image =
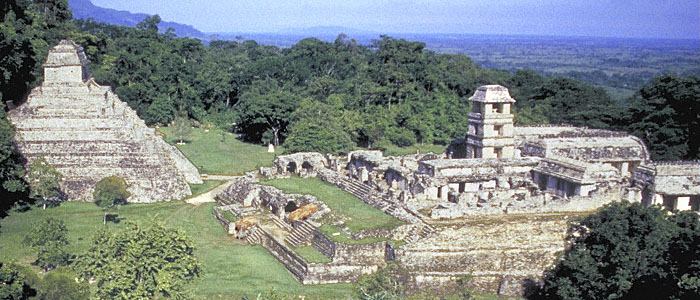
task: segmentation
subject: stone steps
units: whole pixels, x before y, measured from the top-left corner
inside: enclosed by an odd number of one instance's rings
[[[250,245],[260,244],[262,240],[263,235],[262,233],[262,229],[257,225],[255,225],[251,230],[250,234],[246,236],[246,240]]]
[[[371,191],[371,189],[369,186],[359,183],[344,178],[340,180],[344,183],[344,189],[348,192],[361,199],[366,199],[368,198]]]
[[[130,140],[132,136],[130,132],[123,132],[114,130],[106,131],[100,131],[78,130],[72,129],[74,130],[62,130],[40,131],[17,130],[16,136],[23,141],[39,141],[48,140],[71,141],[107,141],[126,140]]]
[[[289,231],[293,231],[294,228],[290,225],[285,222],[286,221],[281,220],[275,216],[273,216],[272,219],[273,223],[279,227],[285,230]]]
[[[404,239],[404,241],[408,244],[415,242],[421,239],[426,238],[430,236],[437,231],[431,226],[427,224],[423,224],[425,225],[419,227],[415,227]]]
[[[304,220],[299,222],[296,228],[285,238],[285,242],[294,247],[298,247],[308,245],[310,241],[313,236],[313,231],[317,229],[315,226],[306,220]]]
[[[22,149],[23,153],[45,153],[49,150],[61,153],[66,153],[70,152],[75,153],[95,153],[99,155],[101,153],[126,153],[145,152],[140,149],[148,148],[144,145],[140,145],[135,143],[122,141],[69,141],[65,140],[61,141],[51,140],[44,140],[42,141],[28,141],[18,142],[19,147]]]
[[[82,119],[76,118],[47,119],[41,118],[33,119],[35,118],[28,118],[14,124],[18,130],[45,130],[50,131],[59,130],[64,130],[74,128],[80,129],[95,128],[115,129],[128,128],[130,127],[123,121],[111,119],[97,118],[86,118]]]

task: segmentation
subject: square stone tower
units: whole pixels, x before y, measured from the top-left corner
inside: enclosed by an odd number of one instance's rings
[[[486,85],[478,88],[469,100],[472,101],[472,111],[469,115],[469,129],[467,135],[467,158],[513,158],[515,150],[514,133],[514,116],[511,112],[511,107],[516,101],[510,97],[508,89],[499,85]]]

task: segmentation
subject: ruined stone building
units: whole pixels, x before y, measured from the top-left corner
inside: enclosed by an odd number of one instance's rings
[[[89,77],[86,57],[81,47],[69,40],[63,40],[49,52],[44,68],[44,79],[41,85],[33,89],[25,103],[10,112],[9,118],[16,128],[16,141],[20,151],[29,163],[39,157],[43,157],[62,174],[61,189],[70,201],[92,201],[92,193],[96,182],[105,177],[114,175],[125,179],[131,196],[128,202],[152,202],[183,198],[191,194],[188,183],[203,183],[197,170],[175,147],[168,144],[141,120],[132,109],[107,87],[101,86]]]
[[[296,197],[274,197],[275,201],[265,200],[270,194],[252,192],[260,203],[280,203],[267,209],[277,213],[275,224],[295,238],[274,237],[271,229],[251,230],[243,234],[250,242],[260,243],[304,283],[350,282],[382,265],[382,259],[395,262],[408,271],[414,288],[435,288],[452,284],[461,276],[471,276],[470,285],[480,291],[513,296],[522,294],[529,284],[536,283],[566,247],[565,240],[570,217],[590,213],[608,203],[625,200],[651,205],[660,204],[670,209],[700,210],[700,162],[652,162],[644,142],[629,133],[559,125],[515,126],[512,105],[516,102],[503,86],[489,85],[478,88],[471,98],[473,110],[469,114],[469,129],[464,139],[456,140],[441,154],[419,154],[385,157],[381,151],[369,150],[354,151],[343,157],[313,153],[299,153],[277,156],[272,167],[260,168],[260,175],[270,178],[291,176],[318,177],[345,190],[378,209],[407,223],[391,230],[350,233],[355,237],[371,236],[403,241],[404,245],[374,244],[354,248],[355,253],[334,251],[350,246],[331,239],[306,221],[286,219],[279,208]],[[327,264],[309,264],[292,250],[299,239],[308,242],[334,262]],[[242,197],[231,189],[224,197],[223,208],[242,216],[257,205],[249,199],[251,192]],[[320,212],[309,215],[311,219],[322,221]],[[237,189],[252,191],[260,189],[247,187]]]

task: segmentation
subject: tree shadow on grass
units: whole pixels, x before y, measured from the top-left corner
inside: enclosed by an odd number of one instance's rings
[[[108,222],[110,222],[116,224],[120,223],[123,218],[121,217],[117,214],[107,214],[105,217],[105,221]]]

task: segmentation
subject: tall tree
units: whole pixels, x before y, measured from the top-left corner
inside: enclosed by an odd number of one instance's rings
[[[125,229],[115,232],[104,230],[97,232],[92,241],[90,248],[77,259],[76,268],[80,273],[80,278],[85,282],[94,280],[96,287],[96,297],[103,299],[141,299],[170,298],[181,299],[187,296],[183,286],[191,282],[202,274],[202,269],[194,254],[194,244],[190,238],[180,231],[166,228],[160,223],[153,223],[145,228],[133,223],[127,225]]]
[[[621,113],[621,107],[609,97],[609,95],[602,89],[584,85],[576,80],[558,77],[554,77],[547,80],[535,93],[531,99],[518,99],[521,103],[515,105],[520,106],[526,106],[546,105],[546,116],[550,123],[558,124],[565,123],[577,126],[584,126],[596,128],[608,128],[614,125],[616,119],[618,119]]]
[[[653,159],[659,160],[700,159],[700,105],[700,79],[696,77],[685,77],[663,76],[655,79],[648,85],[640,89],[637,93],[629,102],[629,110],[625,118],[624,122],[633,133],[643,139],[649,148]]]
[[[255,82],[250,90],[244,93],[237,108],[240,118],[239,126],[246,139],[258,142],[268,142],[278,146],[283,142],[288,133],[288,127],[291,121],[291,117],[299,102],[299,98],[294,94],[278,86],[276,81],[269,80]]]
[[[46,271],[56,268],[58,266],[66,265],[70,263],[70,256],[66,250],[69,243],[67,236],[67,229],[64,222],[59,219],[49,217],[34,225],[29,233],[25,236],[24,243],[36,251],[38,255],[36,262],[40,267]]]
[[[121,205],[125,205],[130,194],[127,190],[127,185],[125,180],[116,176],[110,176],[102,179],[96,183],[93,193],[93,197],[95,202],[98,206],[102,207],[104,211],[103,222],[106,226],[107,210],[120,207]]]
[[[26,184],[24,180],[25,171],[23,158],[20,154],[14,142],[15,129],[7,118],[4,105],[0,100],[0,181],[2,184],[2,189],[4,193],[12,193],[24,191]]]
[[[191,122],[188,118],[186,112],[182,111],[178,113],[178,114],[173,122],[172,130],[174,135],[178,138],[180,144],[184,143],[184,138],[190,134],[192,130],[192,126]]]
[[[76,276],[66,268],[58,268],[48,273],[44,276],[41,285],[41,290],[40,295],[42,300],[88,300],[90,295],[88,286],[84,283],[80,283],[76,282]]]
[[[326,101],[330,103],[323,103],[309,98],[302,100],[300,106],[293,114],[293,124],[291,128],[290,133],[284,144],[286,150],[291,152],[304,151],[315,151],[323,153],[346,153],[352,148],[353,144],[350,136],[341,125],[343,122],[341,112],[343,103],[341,97],[337,95],[331,95]]]
[[[43,209],[46,209],[47,203],[51,202],[56,203],[62,200],[59,183],[62,178],[62,174],[60,173],[46,161],[44,157],[39,157],[30,164],[27,176],[27,180],[30,188],[30,197],[37,199],[43,203]]]
[[[597,213],[587,217],[570,228],[570,248],[566,250],[562,260],[544,276],[544,284],[531,299],[697,299],[700,295],[700,229],[700,222],[696,213],[690,212],[680,212],[670,214],[658,206],[646,207],[638,203],[615,203],[602,209]]]
[[[17,300],[29,299],[31,297],[36,295],[36,287],[31,286],[21,271],[17,269],[15,265],[4,263],[0,263],[0,299]]]

